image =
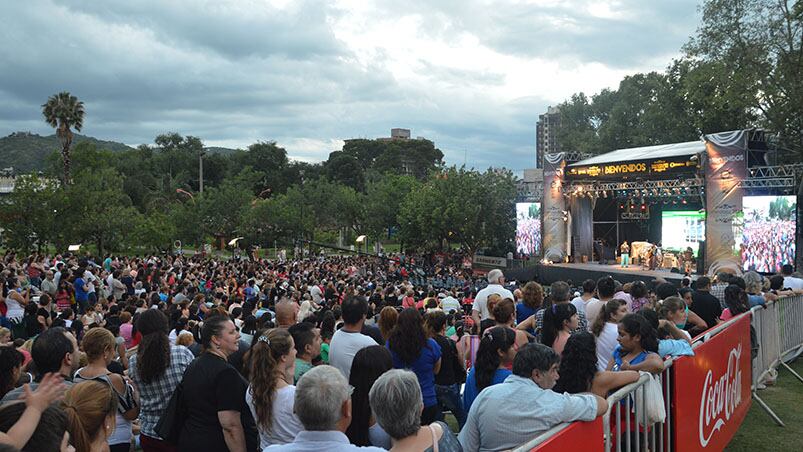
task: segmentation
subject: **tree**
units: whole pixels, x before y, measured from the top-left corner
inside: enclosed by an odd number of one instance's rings
[[[130,232],[138,217],[138,212],[131,205],[131,200],[124,193],[121,175],[111,168],[105,168],[99,171],[88,171],[77,173],[76,181],[65,190],[64,227],[68,230],[73,243],[93,243],[101,256],[108,249],[120,249],[130,237]]]
[[[63,162],[63,182],[65,186],[71,184],[70,171],[71,162],[70,159],[70,148],[73,138],[73,133],[71,129],[75,129],[79,133],[81,130],[85,113],[83,102],[79,101],[76,97],[65,91],[49,97],[46,103],[42,105],[44,118],[50,126],[55,128],[62,147],[61,151]]]
[[[798,162],[803,158],[803,63],[803,2],[784,0],[706,0],[702,7],[702,22],[696,34],[685,47],[686,57],[696,64],[709,64],[724,82],[720,86],[731,87],[731,91],[719,90],[719,94],[732,100],[737,96],[739,104],[748,106],[756,117],[758,125],[762,125],[779,134],[781,147],[791,150],[778,156],[781,161]]]
[[[376,238],[380,239],[388,234],[391,229],[399,229],[398,216],[402,202],[409,193],[420,188],[422,184],[415,178],[411,176],[399,175],[388,173],[383,177],[369,183],[366,189],[365,204],[365,219],[366,231]]]
[[[9,248],[25,251],[30,250],[35,247],[40,251],[46,246],[51,243],[61,242],[60,217],[65,213],[58,210],[63,208],[63,200],[62,193],[57,183],[50,179],[42,178],[36,175],[23,175],[16,178],[14,190],[0,204],[0,224],[2,224],[4,240]]]
[[[410,192],[401,204],[399,219],[402,237],[405,243],[428,248],[440,248],[444,241],[461,244],[470,254],[483,247],[494,253],[505,253],[513,248],[515,232],[515,182],[511,172],[504,170],[490,169],[483,173],[452,167],[426,182],[420,189]]]
[[[324,165],[324,172],[329,179],[350,187],[359,192],[363,192],[365,188],[365,178],[364,171],[356,157],[341,151],[336,151],[331,153]]]

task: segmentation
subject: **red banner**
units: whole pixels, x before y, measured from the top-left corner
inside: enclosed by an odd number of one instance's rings
[[[604,449],[602,416],[599,416],[594,421],[586,422],[575,422],[532,450],[540,452],[563,452],[576,450],[587,452],[602,452]]]
[[[750,318],[748,313],[694,350],[697,356],[680,358],[674,362],[673,408],[674,442],[676,450],[688,451],[723,450],[739,428],[751,404],[751,393]]]

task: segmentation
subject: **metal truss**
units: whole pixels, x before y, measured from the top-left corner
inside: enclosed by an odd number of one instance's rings
[[[703,179],[691,178],[689,179],[649,180],[637,181],[581,183],[577,182],[570,184],[564,185],[564,193],[575,193],[585,191],[597,192],[598,191],[625,191],[642,190],[653,191],[683,189],[703,187]]]
[[[740,184],[742,188],[753,188],[774,189],[781,188],[788,189],[797,187],[796,181],[803,180],[803,164],[791,164],[789,165],[754,167],[749,169],[749,176]]]

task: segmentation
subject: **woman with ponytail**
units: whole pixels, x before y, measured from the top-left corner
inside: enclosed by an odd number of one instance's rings
[[[185,347],[170,344],[168,337],[168,319],[160,310],[150,309],[139,314],[136,323],[136,328],[141,337],[136,354],[130,358],[129,376],[139,390],[140,400],[140,411],[139,416],[141,428],[140,442],[144,452],[175,452],[175,447],[163,441],[155,431],[156,425],[163,414],[173,393],[181,381],[185,371],[194,358],[193,354]]]
[[[606,369],[615,349],[618,344],[618,322],[628,313],[626,301],[621,299],[612,299],[605,303],[599,313],[591,327],[591,331],[596,339],[596,352],[597,360],[596,362],[597,370],[602,371]]]
[[[559,304],[554,304],[545,310],[542,333],[542,343],[553,348],[557,354],[561,354],[566,343],[572,332],[578,328],[579,320],[576,307],[570,303],[563,303]]]
[[[485,388],[502,382],[512,373],[508,368],[515,356],[516,350],[514,346],[516,339],[515,331],[507,327],[493,327],[485,330],[482,335],[474,364],[467,376],[463,396],[463,403],[465,412],[469,412],[471,405],[478,394]]]
[[[255,336],[255,340],[249,352],[248,363],[250,383],[246,392],[245,399],[256,422],[260,440],[260,450],[275,444],[292,443],[296,435],[303,427],[293,411],[295,391],[293,383],[296,351],[292,335],[285,329],[274,329]]]
[[[110,385],[97,381],[84,381],[72,386],[65,394],[62,406],[67,416],[67,429],[70,435],[70,443],[74,446],[76,451],[87,452],[104,452],[109,450],[107,439],[115,429],[115,418],[118,400]]]
[[[204,319],[200,334],[200,342],[204,352],[188,367],[181,382],[182,388],[180,402],[186,414],[178,439],[178,451],[216,451],[253,452],[259,448],[259,436],[253,417],[245,399],[248,383],[228,360],[229,356],[238,351],[240,336],[237,329],[226,313],[216,313]]]

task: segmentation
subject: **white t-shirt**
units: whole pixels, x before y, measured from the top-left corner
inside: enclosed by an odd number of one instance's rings
[[[319,286],[315,285],[312,285],[309,290],[310,294],[312,297],[313,302],[317,304],[321,302],[323,295],[323,294]]]
[[[784,287],[782,288],[799,289],[797,290],[803,289],[803,279],[798,278],[790,276],[786,276],[788,277],[784,277]]]
[[[251,392],[250,384],[246,392],[246,401],[256,423],[260,438],[260,451],[271,445],[277,445],[290,443],[294,441],[296,435],[304,428],[294,413],[294,396],[296,387],[292,385],[287,386],[277,390],[273,401],[272,412],[272,422],[270,432],[266,430],[259,424]]]
[[[591,302],[597,298],[592,297],[587,300],[588,301],[585,300],[580,296],[574,298],[571,302],[572,305],[574,305],[578,312],[582,312],[586,315],[586,306]]]
[[[616,323],[606,322],[601,333],[596,340],[597,368],[600,372],[606,370],[609,361],[613,358],[612,354],[618,344],[618,328]]]
[[[5,302],[7,307],[7,311],[6,315],[7,319],[15,321],[19,321],[23,318],[25,313],[24,308],[19,302],[12,298],[10,295],[5,298]]]
[[[488,286],[478,292],[474,300],[472,311],[478,311],[480,315],[480,320],[485,320],[490,318],[491,314],[487,307],[487,298],[492,294],[499,294],[502,299],[509,298],[514,301],[513,294],[499,284],[489,284]]]
[[[453,310],[457,312],[461,312],[460,302],[453,297],[449,296],[442,299],[441,304],[443,311],[448,314],[449,312]]]
[[[588,324],[588,328],[590,332],[590,330],[593,324],[606,302],[602,301],[598,299],[594,298],[585,305],[585,311],[586,317]]]
[[[370,337],[357,332],[349,332],[339,329],[334,334],[330,343],[329,360],[331,365],[339,369],[344,376],[349,379],[352,362],[357,352],[363,348],[378,344]]]

